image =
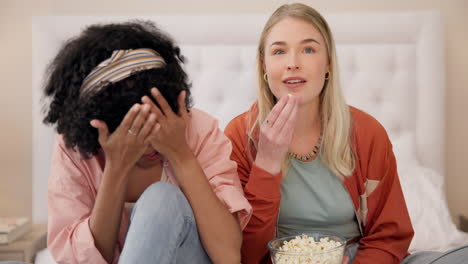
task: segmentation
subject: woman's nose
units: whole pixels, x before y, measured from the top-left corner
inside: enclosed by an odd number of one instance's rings
[[[295,70],[299,69],[299,65],[297,56],[292,54],[291,55],[288,60],[287,67],[288,70]]]

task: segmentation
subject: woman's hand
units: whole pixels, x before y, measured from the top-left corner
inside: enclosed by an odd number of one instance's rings
[[[174,160],[175,159],[180,160],[191,151],[186,141],[186,125],[189,119],[190,118],[185,105],[186,92],[182,91],[178,97],[179,113],[174,113],[165,99],[156,88],[152,88],[151,93],[160,107],[157,107],[149,97],[145,96],[141,99],[145,106],[149,105],[151,113],[156,115],[156,124],[147,139],[147,142],[150,143],[153,148],[170,160]]]
[[[155,116],[150,114],[149,107],[136,104],[129,110],[116,130],[111,135],[105,122],[98,120],[93,120],[89,123],[98,130],[99,136],[98,140],[105,154],[106,162],[105,167],[100,185],[90,217],[89,225],[96,247],[107,262],[111,263],[114,255],[115,248],[117,244],[121,216],[127,191],[128,177],[130,171],[141,157],[147,147],[145,141],[155,123]]]
[[[116,170],[124,172],[125,176],[130,171],[138,160],[143,154],[147,146],[145,142],[152,129],[154,128],[156,117],[155,115],[150,113],[150,107],[137,104],[135,104],[127,113],[121,123],[111,135],[105,122],[98,120],[93,120],[89,123],[98,130],[99,136],[99,142],[104,151],[106,158],[106,166],[111,166]]]
[[[260,127],[260,131],[257,156],[256,155],[255,165],[272,174],[276,174],[280,172],[283,159],[287,153],[292,137],[296,123],[297,109],[298,106],[297,99],[288,95],[281,98],[268,115],[266,119]]]

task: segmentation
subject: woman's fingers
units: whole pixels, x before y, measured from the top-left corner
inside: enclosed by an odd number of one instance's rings
[[[272,110],[268,116],[273,119],[272,124],[263,126],[261,132],[256,160],[257,165],[271,173],[276,174],[281,170],[281,161],[287,152],[291,140],[291,136],[294,131],[296,122],[297,108],[297,98],[290,96],[286,96],[282,98]]]
[[[128,131],[130,134],[135,136],[139,134],[141,129],[143,126],[146,120],[149,113],[150,106],[145,104],[140,108],[142,108],[138,114],[135,118],[129,130]]]
[[[270,113],[267,116],[265,121],[264,122],[270,126],[274,126],[273,125],[276,121],[278,117],[287,103],[288,103],[289,99],[290,96],[283,96],[276,104],[272,109]]]
[[[127,113],[119,126],[119,128],[124,129],[122,130],[128,131],[131,127],[133,123],[135,118],[140,110],[141,106],[142,105],[136,104],[134,105],[133,105]]]
[[[150,112],[154,113],[156,118],[160,122],[164,122],[166,118],[157,105],[147,96],[143,96],[142,98],[142,102],[150,106]]]
[[[291,96],[287,96],[290,97],[286,104],[280,113],[277,119],[273,125],[272,128],[273,129],[279,133],[283,130],[287,122],[290,118],[290,116],[293,111],[295,106],[296,106],[297,102],[296,98],[295,98]]]
[[[157,119],[154,123],[154,124],[149,132],[147,137],[144,142],[147,144],[152,144],[153,146],[153,148],[157,148],[155,144],[157,144],[157,142],[159,142],[160,138],[159,140],[160,135],[159,134],[161,126],[158,120]]]
[[[188,114],[185,102],[186,96],[186,91],[182,91],[179,95],[178,97],[178,101],[179,111],[178,115],[184,119],[185,120],[187,120],[188,116]]]
[[[138,135],[142,142],[146,142],[146,138],[148,137],[152,130],[156,122],[156,115],[153,113],[151,113],[141,129]]]
[[[105,122],[98,120],[91,120],[90,125],[98,130],[98,140],[101,145],[105,144],[105,141],[106,143],[109,136],[109,133],[108,128]]]
[[[169,117],[175,115],[171,108],[165,99],[160,92],[156,88],[152,88],[151,91],[152,96],[153,96],[159,105],[162,112],[164,116]]]
[[[284,113],[287,117],[284,124],[282,126],[280,134],[284,135],[287,138],[289,138],[292,134],[294,130],[296,122],[297,116],[297,114],[298,106],[296,97],[291,99],[296,101],[292,103],[292,107],[289,113],[288,112],[287,114],[285,110]]]

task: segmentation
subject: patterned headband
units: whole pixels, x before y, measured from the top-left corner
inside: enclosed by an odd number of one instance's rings
[[[137,72],[155,68],[160,68],[166,65],[165,61],[158,52],[151,49],[137,49],[133,50],[118,50],[114,51],[111,57],[98,65],[84,80],[80,90],[80,96],[83,97],[94,94],[98,92],[109,83],[115,83],[128,77]]]

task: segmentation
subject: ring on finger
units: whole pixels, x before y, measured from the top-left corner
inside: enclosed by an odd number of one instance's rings
[[[130,129],[128,129],[128,133],[134,136],[136,136],[138,133],[135,132]]]

